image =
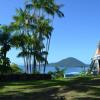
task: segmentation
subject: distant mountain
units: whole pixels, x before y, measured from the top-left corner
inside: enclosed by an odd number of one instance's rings
[[[64,59],[55,63],[48,64],[51,66],[65,67],[79,67],[88,66],[88,65],[77,59],[72,57],[71,57]]]

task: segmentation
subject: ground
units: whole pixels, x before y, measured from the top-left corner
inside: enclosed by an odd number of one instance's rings
[[[15,82],[0,82],[0,100],[100,100],[100,78],[98,77],[93,78],[87,77],[79,77],[77,78],[68,79],[60,80],[56,80],[34,81]]]

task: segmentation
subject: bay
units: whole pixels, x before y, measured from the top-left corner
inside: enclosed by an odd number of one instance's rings
[[[66,67],[68,68],[64,67],[58,67],[61,69],[65,69],[65,74],[79,74],[81,72],[85,71],[86,72],[87,71],[89,67],[80,67],[76,66],[78,67]],[[50,72],[48,71],[54,71],[52,72],[56,71],[56,68],[53,66],[47,66],[46,69],[46,73]],[[42,73],[43,69],[43,67],[41,70]]]
[[[87,71],[89,67],[82,67],[76,66],[78,67],[58,67],[61,69],[65,69],[65,74],[79,74],[80,72]],[[48,73],[50,71],[54,72],[55,70],[56,72],[56,68],[53,66],[46,66],[46,72],[44,73]],[[44,67],[41,67],[40,72],[43,73],[43,71]],[[19,66],[23,69],[24,71],[24,67],[23,66]],[[38,65],[37,68],[38,70]]]

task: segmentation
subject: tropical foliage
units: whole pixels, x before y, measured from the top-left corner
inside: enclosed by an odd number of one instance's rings
[[[19,74],[23,73],[23,70],[16,64],[14,63],[10,65],[11,69],[11,73],[15,74]]]
[[[28,0],[26,1],[25,2],[25,6],[22,10],[22,8],[16,9],[16,14],[17,15],[13,16],[14,21],[9,25],[10,29],[11,30],[7,30],[7,34],[3,33],[5,39],[1,36],[0,37],[1,47],[1,58],[2,56],[4,57],[0,60],[5,59],[5,60],[1,61],[3,66],[7,66],[10,65],[9,58],[8,60],[6,56],[6,55],[8,51],[9,51],[11,47],[16,47],[16,49],[20,49],[20,51],[18,55],[18,57],[22,57],[24,62],[25,72],[26,73],[36,73],[36,72],[41,70],[41,65],[42,67],[44,66],[43,72],[45,73],[46,65],[48,64],[48,60],[47,60],[50,44],[50,42],[53,30],[53,22],[54,18],[57,14],[58,17],[64,17],[64,14],[60,11],[60,7],[61,9],[62,5],[57,5],[55,2],[55,0]],[[10,34],[11,36],[11,38],[10,39]],[[5,63],[4,63],[5,61],[7,62]],[[37,68],[38,65],[38,70]],[[9,33],[13,33],[11,34]],[[4,39],[5,41],[3,41]],[[9,64],[7,64],[8,62]],[[6,35],[8,36],[5,36]],[[8,38],[5,38],[6,37]]]
[[[53,79],[57,79],[64,78],[64,74],[66,69],[65,68],[61,69],[60,67],[55,67],[55,71],[54,72],[50,71],[47,73],[51,75]]]
[[[11,46],[10,44],[11,40],[10,27],[6,26],[1,26],[0,29],[0,73],[9,73],[7,72],[11,71],[10,66],[10,61],[8,57],[7,56],[7,52],[10,50]]]

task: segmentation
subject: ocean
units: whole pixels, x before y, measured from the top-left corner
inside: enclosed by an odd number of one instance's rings
[[[60,67],[60,69],[65,69],[65,74],[79,74],[80,72],[87,71],[89,67],[84,67],[86,68],[80,67],[71,67],[63,68],[65,67]],[[56,70],[54,66],[47,66],[46,69],[46,73],[50,72],[48,71],[53,71],[54,72]],[[43,69],[41,69],[41,72],[43,72]]]
[[[61,69],[65,69],[65,74],[78,74],[83,71],[87,71],[89,67],[66,67],[68,68],[62,67],[58,67]],[[53,71],[57,71],[56,70],[54,66],[46,66],[46,72],[44,73],[48,73],[50,71],[55,72]],[[43,73],[43,67],[41,67],[41,73]],[[22,66],[21,67],[24,71],[24,67]],[[38,67],[37,66],[37,68],[38,68]]]

